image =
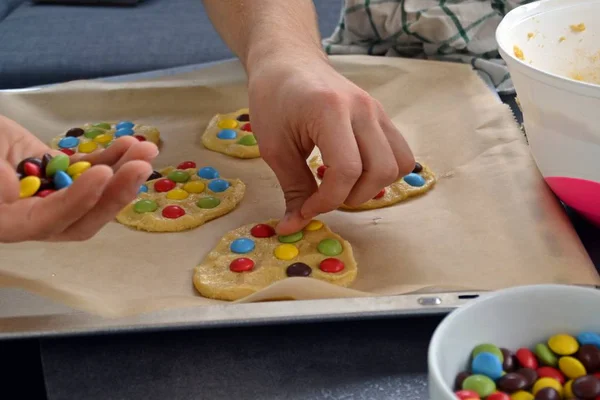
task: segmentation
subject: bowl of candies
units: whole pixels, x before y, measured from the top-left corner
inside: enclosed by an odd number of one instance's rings
[[[598,17],[600,13],[600,0],[546,0],[533,2],[515,8],[506,15],[497,28],[496,35],[500,54],[507,64],[523,114],[524,125],[531,153],[540,171],[551,190],[567,205],[600,227],[600,127],[600,25]]]
[[[600,290],[566,285],[533,285],[522,286],[491,292],[450,313],[437,328],[430,343],[428,358],[430,400],[600,400]]]

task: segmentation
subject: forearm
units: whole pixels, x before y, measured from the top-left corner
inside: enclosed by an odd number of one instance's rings
[[[326,58],[322,50],[314,6],[312,0],[203,0],[208,15],[219,34],[230,48],[239,58],[249,73],[263,62],[269,62],[274,56],[283,61],[297,62],[307,58]]]

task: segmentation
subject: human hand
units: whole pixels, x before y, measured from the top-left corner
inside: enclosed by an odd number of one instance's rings
[[[19,183],[15,170],[16,165],[28,156],[41,158],[44,153],[59,154],[58,150],[52,150],[33,135],[15,122],[0,116],[0,242],[45,241],[79,241],[91,238],[106,224],[115,218],[116,214],[136,197],[138,190],[152,172],[152,168],[149,162],[156,157],[159,149],[151,142],[140,142],[132,137],[122,137],[117,140],[107,149],[84,155],[78,154],[71,156],[71,163],[78,161],[89,161],[93,166],[87,170],[67,188],[55,192],[44,198],[39,197],[19,198]]]
[[[252,127],[257,139],[261,155],[274,172],[283,190],[286,203],[286,214],[277,227],[278,234],[289,234],[302,229],[312,218],[335,209],[342,205],[357,206],[371,199],[382,189],[412,171],[415,165],[415,159],[407,143],[386,114],[381,104],[367,93],[338,73],[323,59],[317,58],[308,63],[304,59],[297,62],[270,60],[249,72],[249,103]],[[316,145],[320,149],[327,171],[318,189],[315,179],[305,161]]]

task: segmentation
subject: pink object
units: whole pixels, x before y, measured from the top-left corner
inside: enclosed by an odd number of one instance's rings
[[[565,204],[572,208],[584,217],[596,225],[600,227],[600,183],[588,180],[575,178],[563,177],[546,177],[545,179],[552,190]]]

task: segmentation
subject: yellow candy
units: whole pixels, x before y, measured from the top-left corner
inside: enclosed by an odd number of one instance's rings
[[[523,391],[522,390],[514,393],[510,396],[511,400],[534,400],[534,395],[529,392]]]
[[[189,193],[201,193],[205,190],[205,185],[202,181],[198,180],[193,180],[195,181],[190,181],[186,183],[183,187],[183,191],[184,190]]]
[[[72,176],[72,180],[75,180],[79,178],[82,174],[83,173],[78,173]]]
[[[323,227],[323,223],[321,221],[317,220],[312,220],[305,228],[305,230],[310,231],[316,231],[322,228]]]
[[[534,396],[538,393],[537,392],[544,388],[549,387],[555,389],[561,396],[562,398],[563,389],[561,383],[556,380],[552,378],[546,377],[544,377],[537,380],[533,387],[532,392]]]
[[[222,129],[233,129],[237,127],[238,126],[238,122],[236,120],[230,119],[224,119],[218,122],[218,127]]]
[[[176,188],[167,192],[166,198],[176,200],[181,200],[186,199],[189,195],[189,193],[184,190],[177,188]]]
[[[556,354],[565,356],[574,354],[578,351],[579,347],[577,340],[573,337],[569,335],[565,334],[559,334],[551,337],[548,341],[548,345],[551,350]]]
[[[86,161],[79,161],[69,166],[66,171],[69,176],[74,177],[75,175],[79,175],[81,174],[91,167],[91,163],[90,163]]]
[[[82,153],[90,153],[97,149],[98,145],[97,143],[93,142],[88,142],[84,143],[81,143],[78,148],[78,151]]]
[[[299,253],[299,251],[297,247],[291,244],[282,244],[278,246],[274,249],[274,254],[277,259],[284,260],[291,260],[296,257]]]
[[[560,358],[558,364],[559,368],[567,377],[571,379],[575,379],[579,377],[584,376],[587,374],[586,370],[583,364],[577,359],[569,356],[565,356]]]
[[[111,134],[103,134],[96,136],[93,140],[101,145],[105,145],[113,140],[113,135]]]
[[[25,198],[33,196],[39,189],[41,185],[41,179],[36,176],[28,176],[20,180],[20,198]]]
[[[566,382],[564,386],[564,398],[566,399],[570,399],[575,398],[575,396],[572,390],[572,388],[573,380],[570,380]]]

